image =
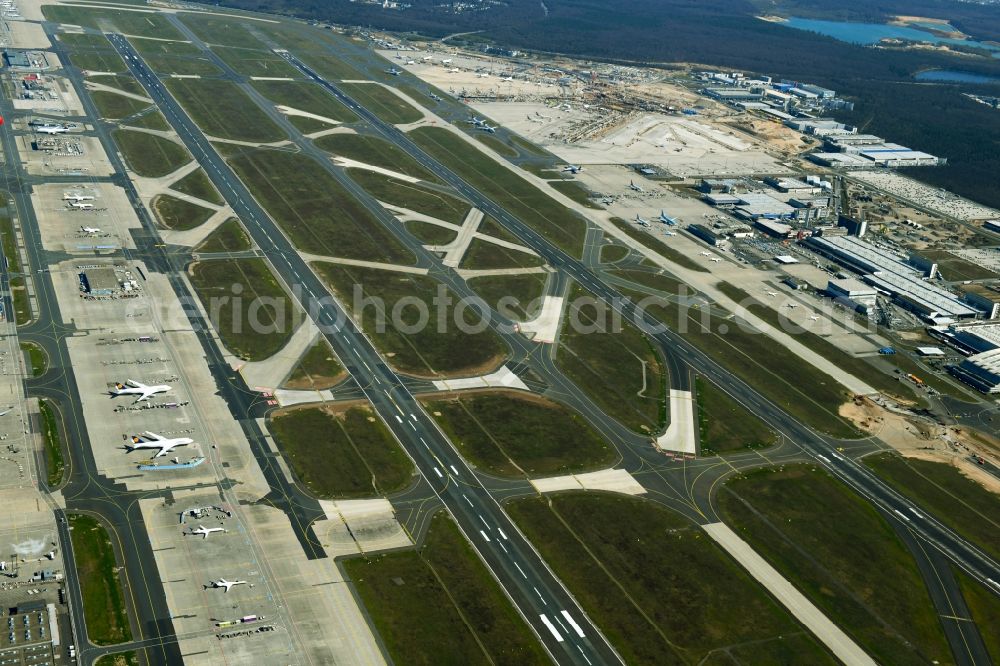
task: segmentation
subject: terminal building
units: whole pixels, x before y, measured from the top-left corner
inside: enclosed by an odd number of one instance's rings
[[[852,236],[824,236],[811,236],[805,243],[810,249],[861,275],[861,280],[870,286],[892,297],[897,304],[915,313],[931,323],[948,323],[958,320],[981,317],[986,313],[962,298],[925,280],[934,276],[937,270],[937,265],[917,257],[906,258]]]

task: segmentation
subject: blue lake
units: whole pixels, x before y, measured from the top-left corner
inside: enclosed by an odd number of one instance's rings
[[[962,45],[981,48],[994,51],[994,57],[1000,57],[1000,47],[975,41],[941,37],[926,31],[911,27],[881,24],[829,21],[791,17],[781,24],[789,27],[818,33],[832,37],[841,41],[862,45],[873,45],[883,39],[890,38],[944,44]]]
[[[914,78],[919,81],[942,82],[972,83],[976,84],[983,83],[995,83],[1000,82],[1000,78],[956,70],[927,70],[916,74]]]

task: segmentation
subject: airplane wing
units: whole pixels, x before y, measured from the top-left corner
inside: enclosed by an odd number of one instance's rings
[[[145,431],[142,435],[152,441],[162,441],[167,438],[165,438],[162,436],[155,433],[149,431]]]

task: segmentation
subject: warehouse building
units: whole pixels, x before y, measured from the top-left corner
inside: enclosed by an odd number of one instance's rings
[[[818,152],[807,155],[809,160],[821,166],[837,168],[862,169],[870,169],[876,166],[873,162],[855,154],[835,152]]]
[[[959,364],[948,367],[949,372],[958,379],[984,393],[996,394],[1000,392],[1000,323],[980,323],[974,324],[953,325],[945,329],[932,329],[931,333],[943,339],[968,357]]]
[[[852,236],[813,236],[804,242],[809,248],[822,255],[861,275],[864,282],[891,296],[897,304],[933,322],[981,317],[984,313],[958,296],[924,280],[925,274],[933,275],[937,265],[932,265],[929,272],[918,270],[907,260],[900,256]]]
[[[966,302],[983,311],[987,319],[995,319],[1000,318],[1000,289],[976,283],[959,286],[964,295]]]
[[[876,289],[856,279],[848,278],[828,280],[827,293],[837,300],[851,305],[854,309],[866,312],[875,305],[877,297]]]
[[[882,144],[860,151],[860,156],[867,159],[880,166],[891,167],[936,166],[942,163],[941,159],[933,155],[894,144]]]
[[[81,288],[88,294],[94,296],[109,296],[114,294],[121,289],[121,282],[118,278],[114,269],[109,267],[95,268],[86,270],[80,274]]]
[[[725,236],[725,234],[701,224],[690,224],[685,228],[688,232],[712,246],[721,247],[728,245],[728,241]]]
[[[782,193],[803,194],[813,194],[818,190],[818,186],[793,178],[766,177],[764,182]]]
[[[32,67],[32,63],[26,53],[22,51],[12,51],[8,50],[3,52],[4,59],[8,67],[21,68],[28,68]]]

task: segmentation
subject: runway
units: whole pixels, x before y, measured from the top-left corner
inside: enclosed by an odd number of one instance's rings
[[[488,492],[399,377],[381,359],[373,345],[355,325],[236,176],[129,43],[120,35],[108,36],[132,71],[247,228],[248,233],[259,246],[271,248],[272,265],[282,280],[293,287],[294,296],[320,328],[379,415],[401,443],[503,587],[556,662],[567,664],[621,663],[620,658]]]

